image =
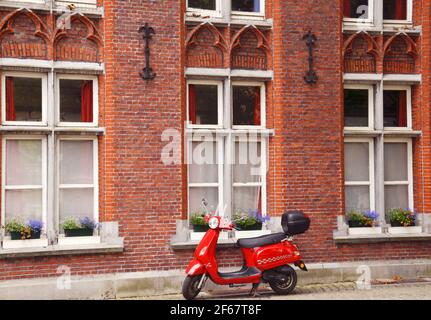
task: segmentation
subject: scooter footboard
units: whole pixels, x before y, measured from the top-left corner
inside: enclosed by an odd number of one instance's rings
[[[189,264],[186,270],[186,274],[191,276],[196,275],[201,275],[205,273],[206,273],[206,269],[204,265],[199,261],[197,259],[193,259]]]

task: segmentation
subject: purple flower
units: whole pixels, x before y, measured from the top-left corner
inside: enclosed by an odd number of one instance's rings
[[[36,232],[40,232],[42,230],[43,226],[43,222],[38,220],[29,220],[27,224],[32,230]]]
[[[80,223],[83,228],[91,229],[95,230],[94,229],[98,228],[98,223],[97,223],[92,219],[88,217],[85,217],[80,219]]]
[[[250,208],[248,215],[249,213],[249,216],[255,219],[260,223],[264,223],[270,220],[269,214],[264,216],[258,209],[252,210]]]
[[[372,210],[369,210],[365,212],[364,211],[363,215],[368,218],[374,221],[376,221],[378,219],[379,215],[376,211]]]

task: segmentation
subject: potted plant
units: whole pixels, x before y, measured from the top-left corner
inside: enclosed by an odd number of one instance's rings
[[[389,211],[389,218],[391,226],[389,229],[389,233],[397,234],[414,233],[421,233],[422,231],[421,226],[416,226],[417,222],[417,214],[413,210],[407,209],[398,208],[394,208]]]
[[[347,214],[348,223],[349,227],[349,234],[354,235],[373,234],[377,234],[382,232],[381,227],[377,227],[377,223],[379,215],[376,211],[372,210],[368,210],[364,212],[360,212],[356,210],[350,210]]]
[[[233,219],[233,224],[238,230],[234,232],[237,239],[255,237],[262,235],[269,234],[272,232],[269,230],[262,230],[262,225],[271,219],[268,215],[263,215],[258,209],[252,210],[250,209],[246,212],[242,211],[238,211],[234,214]]]
[[[13,219],[5,225],[5,230],[11,234],[11,240],[23,240],[36,239],[40,239],[42,227],[43,227],[43,223],[38,220],[30,220],[25,224],[18,219]]]
[[[192,213],[190,219],[190,223],[194,232],[204,232],[208,231],[209,228],[208,223],[205,219],[205,213],[201,211],[200,211]]]
[[[93,236],[94,230],[98,228],[98,224],[95,221],[88,217],[84,217],[78,221],[74,218],[68,218],[63,222],[61,226],[65,233],[65,237],[82,237],[87,236],[85,237]]]

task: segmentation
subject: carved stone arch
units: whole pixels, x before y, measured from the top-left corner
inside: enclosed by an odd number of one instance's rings
[[[65,60],[91,62],[100,62],[101,58],[101,51],[103,47],[103,41],[97,28],[93,21],[80,13],[75,13],[70,16],[70,20],[64,20],[64,27],[58,28],[57,26],[53,40],[53,44],[55,51],[55,60]],[[57,19],[57,23],[62,22]],[[70,26],[66,25],[70,22]]]
[[[0,57],[26,58],[36,58],[43,59],[48,57],[49,46],[50,42],[51,34],[50,30],[40,17],[30,10],[25,8],[21,8],[10,13],[3,18],[0,22],[0,45],[1,49],[0,53]]]
[[[384,50],[384,73],[415,73],[416,63],[418,56],[418,51],[417,46],[414,40],[408,35],[404,33],[398,33],[394,35],[385,39]]]
[[[271,51],[269,43],[262,31],[251,24],[240,29],[232,38],[230,49],[231,63],[231,67],[237,69],[261,69],[263,70],[268,68],[268,55]]]
[[[194,27],[189,33],[186,40],[186,65],[189,67],[198,67],[221,68],[224,66],[224,58],[228,51],[228,46],[225,39],[222,34],[212,23],[206,22]]]
[[[349,73],[376,73],[376,61],[380,58],[380,54],[377,43],[373,37],[368,33],[364,31],[360,31],[348,37],[345,41],[343,49],[344,63],[344,72]]]

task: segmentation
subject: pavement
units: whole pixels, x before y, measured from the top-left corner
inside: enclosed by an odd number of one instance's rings
[[[316,284],[297,287],[292,294],[285,296],[280,296],[275,294],[267,287],[263,285],[258,292],[258,296],[252,297],[248,296],[249,286],[245,287],[218,289],[211,291],[202,293],[198,296],[198,300],[431,300],[431,278],[405,279],[381,279],[373,281],[370,288],[366,289],[359,289],[355,282],[347,282],[328,284]],[[133,298],[135,300],[184,300],[181,294],[175,295],[146,296]]]

